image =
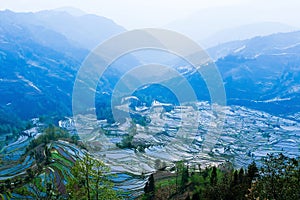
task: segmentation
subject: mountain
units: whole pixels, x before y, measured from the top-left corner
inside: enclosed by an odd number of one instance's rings
[[[74,23],[84,19],[91,24],[94,20],[105,19],[97,16],[85,15],[78,17],[59,11],[43,11],[36,13],[16,13],[9,11],[0,11],[0,68],[0,91],[2,97],[0,101],[0,112],[14,117],[19,116],[22,120],[43,115],[71,115],[71,95],[76,74],[82,62],[89,52],[78,43],[74,43],[72,39],[78,32],[69,35],[60,30],[58,25],[50,25],[61,18],[60,22],[65,25],[65,30],[75,30]],[[208,53],[212,56],[221,73],[224,83],[229,104],[240,105],[281,115],[292,115],[300,111],[299,99],[300,77],[300,32],[290,32],[257,37],[246,40],[241,40],[227,43],[208,49]],[[142,63],[144,64],[158,60],[165,65],[174,66],[180,74],[188,80],[195,92],[198,99],[209,101],[210,96],[203,78],[195,73],[185,60],[174,60],[174,56],[170,56],[163,54],[146,51],[139,53],[123,56],[112,65],[110,70],[107,70],[98,85],[96,99],[97,112],[99,120],[111,115],[110,100],[114,87],[121,77],[134,67]],[[167,103],[177,104],[178,100],[167,88],[149,85],[136,90],[135,94],[141,99],[145,99],[146,102],[139,102],[149,104],[155,100]],[[183,83],[181,79],[164,80],[165,85],[170,85],[174,88],[180,88]],[[107,26],[103,25],[104,34],[100,34],[102,38],[109,33],[114,34],[116,29],[120,30],[117,26],[111,30],[106,30]],[[46,24],[41,24],[42,20]],[[12,121],[6,119],[2,121]],[[93,31],[97,32],[98,28]],[[151,94],[149,98],[145,98]]]
[[[261,23],[256,23],[238,26],[225,29],[216,32],[209,36],[209,37],[199,40],[200,44],[207,48],[211,47],[227,42],[239,40],[243,40],[252,38],[256,36],[265,36],[276,33],[280,33],[289,32],[297,30],[297,28],[290,26],[289,25],[277,22],[259,22]]]
[[[62,7],[54,9],[54,11],[66,12],[71,15],[75,16],[79,16],[77,17],[82,16],[87,14],[87,13],[83,11],[82,10],[77,8],[71,7],[65,6],[67,7]]]
[[[256,37],[251,39],[226,43],[215,47],[208,50],[209,54],[214,58],[223,78],[226,90],[228,101],[230,103],[248,106],[257,109],[262,110],[276,114],[286,114],[300,111],[300,53],[300,31],[296,32],[282,33],[261,37]]]
[[[114,35],[118,34],[125,31],[124,28],[116,24],[111,20],[107,18],[91,14],[88,14],[76,17],[77,16],[73,16],[66,12],[42,11],[35,14],[38,20],[37,24],[41,23],[50,28],[63,35],[67,36],[72,42],[77,43],[82,47],[89,49],[93,49],[100,43]]]
[[[297,114],[300,110],[300,31],[296,32],[281,33],[265,36],[261,36],[246,40],[235,41],[219,45],[207,50],[212,57],[221,74],[226,92],[228,105],[236,105],[245,106],[250,108],[267,112],[276,115],[280,115],[284,117]],[[197,96],[198,100],[210,101],[210,96],[205,81],[186,61],[178,59],[169,63],[170,66],[174,66],[179,73],[190,83]],[[150,98],[138,104],[144,103],[149,104],[149,101],[158,100],[165,103],[172,103],[176,105],[178,100],[170,95],[161,96],[161,94],[168,94],[167,88],[160,88],[153,86],[148,86],[137,91],[136,96],[141,100],[151,93]],[[174,88],[182,88],[182,83],[180,80],[172,79],[164,82],[165,85],[170,85]]]
[[[0,121],[4,123],[13,123],[17,118],[24,119],[28,119],[45,115],[67,116],[71,114],[71,102],[73,86],[77,71],[81,65],[82,62],[89,52],[86,48],[92,45],[96,45],[102,40],[106,39],[119,31],[124,30],[110,20],[105,18],[92,15],[87,15],[80,17],[75,17],[65,12],[49,11],[44,11],[36,13],[17,13],[8,10],[4,11],[0,11],[0,78],[0,92],[1,96],[0,103],[0,113],[6,114],[1,116]],[[109,77],[114,77],[118,72],[112,71]],[[86,45],[79,45],[82,43],[91,36],[91,39],[87,41]],[[75,43],[72,38],[79,42]]]
[[[229,55],[234,55],[246,57],[250,58],[251,57],[255,58],[261,55],[267,55],[265,54],[272,55],[284,54],[291,53],[289,54],[298,53],[296,48],[299,48],[300,40],[299,31],[293,31],[295,32],[283,33],[279,33],[266,36],[258,36],[250,39],[244,40],[238,40],[221,44],[211,48],[207,50],[210,56],[215,60],[222,57]]]
[[[52,10],[48,10],[42,11],[35,13],[14,13],[10,11],[6,10],[1,12],[1,15],[7,18],[9,23],[26,24],[46,27],[68,38],[73,45],[79,47],[88,49],[92,49],[105,40],[114,35],[125,31],[125,29],[115,23],[111,20],[107,18],[91,14],[86,14],[77,16],[69,13],[70,8],[66,11]]]
[[[300,27],[299,23],[295,21],[298,12],[293,3],[289,4],[285,3],[269,6],[258,6],[250,2],[244,3],[212,7],[200,10],[180,19],[174,21],[164,26],[169,29],[174,30],[186,35],[199,43],[203,48],[207,48],[226,42],[230,41],[248,39],[255,36],[262,35],[260,36],[281,32],[288,32],[293,31]],[[283,16],[282,9],[289,10],[289,13]]]
[[[80,65],[80,61],[79,57],[75,59],[74,57],[77,53],[83,57],[87,52],[71,46],[63,36],[49,30],[45,31],[38,27],[25,27],[21,25],[4,23],[2,20],[0,26],[1,44],[0,49],[1,55],[0,64],[1,70],[0,74],[1,80],[0,90],[1,96],[0,104],[2,109],[7,113],[13,113],[24,119],[35,117],[45,114],[55,112],[66,113],[70,113],[70,97],[72,89],[72,85],[76,72]],[[39,33],[44,34],[49,38],[53,38],[58,44],[68,48],[68,52],[62,53],[64,48],[60,51],[55,50],[58,46],[52,48],[40,41],[36,37]],[[41,31],[36,33],[33,34],[32,30]]]

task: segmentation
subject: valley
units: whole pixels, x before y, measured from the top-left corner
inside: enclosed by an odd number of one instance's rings
[[[98,199],[102,194],[108,199],[135,199],[139,200],[172,199],[202,199],[203,195],[212,194],[205,199],[258,199],[252,191],[259,191],[261,199],[281,199],[265,195],[271,173],[263,170],[266,166],[276,171],[280,190],[295,196],[297,187],[294,183],[299,182],[300,133],[300,30],[281,22],[262,22],[234,27],[207,34],[207,49],[202,49],[200,43],[187,37],[188,45],[181,41],[170,41],[170,38],[186,38],[179,34],[169,35],[174,30],[164,30],[160,28],[129,30],[109,18],[70,9],[43,10],[36,12],[19,12],[0,9],[0,200],[17,199]],[[213,197],[214,194],[226,189],[230,197]],[[140,33],[142,38],[127,37],[126,33]],[[242,33],[240,40],[229,32],[234,30]],[[193,66],[189,62],[194,59],[200,66]],[[82,77],[80,70],[87,66],[86,72]],[[178,53],[172,51],[173,44],[178,49]],[[109,64],[107,62],[112,54],[114,59]],[[266,30],[253,30],[264,26]],[[134,43],[142,42],[142,48]],[[98,68],[104,69],[99,76]],[[265,183],[264,188],[255,187]],[[233,191],[241,196],[235,198]],[[96,49],[102,45],[105,49]],[[294,184],[285,186],[286,182]]]
[[[238,106],[227,106],[221,109],[222,114],[226,115],[222,129],[216,130],[217,115],[212,112],[211,105],[207,102],[192,103],[188,105],[176,106],[171,110],[166,111],[161,103],[156,101],[152,106],[141,109],[140,113],[150,118],[151,122],[145,126],[133,123],[128,119],[123,123],[108,124],[105,120],[92,121],[88,115],[79,117],[75,128],[74,118],[67,118],[59,122],[59,126],[73,133],[78,132],[80,138],[94,156],[104,161],[111,169],[111,173],[117,175],[113,180],[117,189],[123,191],[133,197],[141,195],[148,176],[157,170],[157,162],[162,163],[169,169],[175,166],[175,162],[183,160],[188,163],[191,167],[200,165],[204,168],[210,166],[217,165],[229,160],[236,168],[245,167],[255,160],[259,164],[268,153],[282,153],[293,158],[299,156],[300,128],[299,122],[292,120],[274,116],[267,113]],[[35,168],[36,160],[29,155],[21,159],[21,155],[23,154],[31,139],[27,136],[21,136],[15,142],[3,147],[1,151],[1,162],[13,162],[9,165],[1,166],[1,180],[12,179],[26,175],[26,170]],[[68,174],[70,163],[82,156],[82,150],[75,145],[61,140],[47,145],[51,150],[54,164],[47,167],[56,173],[56,179],[68,179],[61,174]],[[133,148],[118,148],[116,144],[122,142],[122,138],[132,134]],[[40,133],[37,126],[24,132],[36,138]]]

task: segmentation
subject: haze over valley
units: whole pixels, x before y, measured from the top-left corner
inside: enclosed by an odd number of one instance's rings
[[[73,4],[50,4],[47,0],[44,5],[21,8],[6,2],[0,8],[0,199],[157,199],[250,199],[259,198],[277,199],[263,185],[268,185],[269,175],[263,171],[268,159],[276,167],[290,166],[286,171],[293,181],[285,182],[285,174],[277,177],[288,199],[299,198],[299,185],[293,184],[298,180],[300,149],[300,24],[295,19],[297,3],[290,1],[282,7],[290,9],[290,14],[274,15],[282,4],[277,2],[269,9],[266,3],[244,3],[233,1],[225,5],[219,2],[203,4],[197,9],[189,5],[181,6],[182,15],[172,13],[180,10],[180,3],[170,7],[169,17],[163,17],[161,9],[168,6],[164,3],[157,10],[157,16],[150,21],[146,21],[148,11],[143,7],[145,14],[135,21],[128,13],[128,18],[122,20],[122,12],[108,11],[111,6],[103,4],[103,10],[80,5],[77,1]],[[257,167],[256,175],[248,179],[254,162]],[[240,173],[244,179],[236,183],[234,173]],[[91,173],[87,176],[79,173],[88,169]],[[219,197],[213,197],[214,191],[221,191]],[[153,10],[157,4],[149,4],[149,10]],[[115,19],[98,13],[110,13]],[[247,12],[246,5],[253,5]],[[89,191],[88,180],[93,191]],[[257,16],[251,13],[257,9]],[[218,180],[214,183],[215,172]]]

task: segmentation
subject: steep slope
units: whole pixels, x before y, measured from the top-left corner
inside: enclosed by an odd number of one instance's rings
[[[102,17],[87,15],[80,17],[75,17],[65,12],[49,11],[44,11],[37,13],[15,13],[7,10],[5,11],[0,11],[0,79],[0,92],[1,96],[0,103],[0,112],[7,114],[1,117],[0,121],[6,123],[12,123],[17,118],[26,119],[43,115],[71,115],[71,101],[73,85],[77,71],[82,62],[89,52],[85,49],[97,44],[103,40],[124,29],[114,24],[112,21]],[[113,76],[118,72],[114,72],[109,75]]]
[[[238,40],[230,42],[225,43],[208,49],[208,52],[213,59],[217,59],[229,55],[236,55],[246,57],[257,57],[263,55],[270,54],[268,55],[289,54],[298,53],[297,49],[299,49],[300,43],[300,31],[296,31],[292,32],[284,33],[279,33],[266,36],[260,36],[245,40]]]
[[[245,105],[277,114],[285,114],[299,112],[300,108],[299,100],[300,100],[300,42],[300,32],[290,32],[261,37],[256,37],[249,40],[230,42],[213,48],[209,50],[210,54],[217,60],[216,63],[222,74],[226,90],[229,103]]]
[[[300,112],[300,32],[290,32],[252,38],[248,40],[236,41],[223,44],[215,47],[208,50],[208,52],[213,58],[222,76],[227,98],[227,103],[231,105],[240,105],[268,112],[277,115],[287,116],[295,113]],[[189,82],[193,88],[199,100],[210,100],[210,96],[204,80],[186,61],[178,59],[172,60],[168,65],[174,66]],[[168,94],[162,89],[153,90],[148,87],[147,92],[144,90],[140,92],[147,94],[152,91],[152,100],[159,97],[162,94]],[[170,84],[176,87],[181,88],[180,81],[169,80],[166,84]],[[170,103],[176,104],[177,99],[169,98]],[[163,97],[157,100],[168,103]]]
[[[34,26],[29,28],[15,24],[8,24],[1,21],[0,27],[1,43],[0,49],[1,55],[0,71],[1,83],[0,88],[1,98],[0,102],[1,108],[7,112],[13,113],[22,118],[29,118],[53,112],[70,113],[70,100],[72,88],[72,84],[76,71],[80,65],[80,57],[75,58],[77,50],[82,59],[87,52],[84,50],[79,50],[68,45],[68,41],[62,36],[54,32],[47,30],[46,34],[49,38],[54,37],[59,45],[63,45],[70,48],[65,53],[59,52],[52,48],[43,45],[35,38],[36,34],[33,35],[31,29],[44,31],[39,28]]]

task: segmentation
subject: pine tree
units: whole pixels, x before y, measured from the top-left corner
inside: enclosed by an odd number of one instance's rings
[[[241,168],[238,175],[238,183],[241,184],[244,182],[244,172],[243,168]]]
[[[261,175],[258,181],[256,189],[256,193],[258,193],[260,198],[264,199],[289,200],[300,199],[299,178],[298,179],[300,172],[300,158],[296,159],[287,157],[282,154],[275,155],[269,154],[264,160],[263,166],[260,171]]]
[[[155,187],[154,178],[153,174],[151,174],[147,181],[145,186],[144,189],[145,195],[148,200],[150,200],[154,198],[155,192]]]
[[[154,193],[155,188],[154,177],[152,173],[149,178],[149,191]]]
[[[210,182],[212,186],[215,186],[217,183],[217,168],[214,166],[212,170],[211,177],[210,178]]]
[[[189,178],[189,169],[187,165],[186,168],[183,164],[182,174],[181,183],[181,190],[183,191],[185,187],[188,182]]]
[[[236,169],[234,172],[234,175],[232,185],[234,186],[238,185],[238,173]]]
[[[259,175],[258,173],[258,169],[254,160],[248,167],[247,174],[247,181],[249,186],[251,186],[252,181],[256,179],[256,177],[257,179]]]

